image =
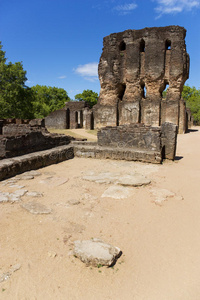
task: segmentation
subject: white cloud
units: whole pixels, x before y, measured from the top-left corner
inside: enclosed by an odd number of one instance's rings
[[[62,75],[62,76],[57,77],[60,79],[64,79],[68,76],[65,75]]]
[[[129,3],[122,5],[118,5],[113,8],[114,10],[118,11],[121,15],[125,15],[129,13],[135,9],[137,8],[137,4],[133,3]]]
[[[75,72],[83,77],[87,80],[92,81],[92,82],[97,80],[98,78],[98,63],[96,62],[92,62],[94,63],[89,63],[84,65],[80,65],[75,69],[74,70]]]
[[[164,14],[174,14],[179,13],[185,11],[191,11],[192,9],[200,7],[200,0],[154,0],[152,1],[157,2],[157,6],[155,9],[158,14],[158,18],[162,16]]]

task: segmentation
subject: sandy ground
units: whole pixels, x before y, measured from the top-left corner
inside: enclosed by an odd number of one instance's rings
[[[55,299],[74,300],[107,299],[116,300],[200,300],[200,294],[200,187],[200,158],[199,154],[200,144],[200,131],[195,131],[178,137],[177,161],[173,162],[166,162],[162,165],[154,165],[132,162],[76,158],[59,164],[40,169],[41,175],[31,180],[20,180],[17,184],[24,185],[26,190],[42,192],[44,196],[37,199],[24,195],[21,202],[0,204],[0,277],[18,263],[21,267],[10,275],[7,280],[0,283],[0,299],[19,300],[30,300],[34,299],[43,300]],[[72,255],[73,241],[79,239],[89,239],[93,237],[97,237],[115,246],[120,247],[123,253],[113,268],[96,268],[88,267]],[[130,196],[124,199],[102,198],[101,196],[109,185],[86,181],[82,178],[85,173],[92,172],[98,173],[104,171],[124,174],[138,172],[151,179],[151,184],[145,187],[129,188]],[[48,208],[52,209],[52,213],[45,215],[35,215],[25,210],[21,205],[33,200],[43,204]],[[167,189],[177,195],[159,204],[154,203],[155,197],[151,194],[151,190]],[[17,189],[2,185],[3,181],[0,185],[0,190],[11,192]],[[75,205],[69,204],[69,200],[80,200],[79,204]]]
[[[70,129],[70,131],[76,134],[78,133],[81,137],[86,138],[92,141],[97,141],[97,136],[89,133],[85,130],[80,128],[81,129]]]

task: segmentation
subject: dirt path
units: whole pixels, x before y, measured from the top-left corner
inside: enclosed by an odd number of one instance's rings
[[[178,136],[177,160],[173,162],[166,162],[162,165],[155,165],[133,162],[89,159],[78,158],[38,170],[41,174],[33,179],[27,180],[20,179],[10,187],[11,183],[0,182],[0,191],[12,193],[18,189],[16,185],[25,186],[21,189],[43,193],[43,197],[34,198],[25,194],[20,201],[13,203],[0,203],[0,251],[1,255],[0,268],[0,299],[19,300],[55,300],[109,300],[200,300],[200,201],[199,197],[200,161],[199,155],[200,143],[200,131],[195,131],[188,134]],[[77,239],[89,239],[95,236],[122,249],[123,253],[113,268],[95,268],[87,267],[72,255],[73,241]],[[136,188],[127,187],[129,195],[125,199],[103,198],[102,195],[111,185],[83,180],[84,174],[98,174],[102,172],[110,172],[116,174],[129,174],[140,173],[151,179],[151,185]],[[51,210],[51,214],[33,214],[21,207],[31,201],[36,202]],[[162,189],[171,193],[167,200],[155,203],[156,197],[155,193]]]
[[[97,140],[97,136],[96,136],[93,134],[88,133],[85,129],[79,128],[81,129],[70,129],[70,131],[76,134],[85,137],[83,138],[87,138],[87,139],[96,141]]]

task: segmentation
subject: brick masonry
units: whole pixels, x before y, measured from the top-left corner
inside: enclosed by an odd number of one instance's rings
[[[183,27],[177,26],[169,26],[165,27],[160,27],[146,28],[139,30],[127,30],[123,32],[115,33],[105,37],[103,41],[103,51],[101,56],[98,70],[101,87],[100,93],[97,105],[93,107],[94,114],[95,128],[100,128],[106,126],[115,126],[136,123],[143,123],[146,125],[159,126],[166,122],[173,123],[179,127],[179,133],[183,133],[187,130],[186,125],[185,104],[181,96],[184,83],[189,76],[189,56],[186,51],[185,37],[186,31]],[[168,85],[166,99],[163,95],[163,92]]]

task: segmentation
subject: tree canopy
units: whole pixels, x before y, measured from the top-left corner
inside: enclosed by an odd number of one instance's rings
[[[44,86],[36,85],[31,88],[32,91],[34,95],[33,109],[35,118],[42,118],[46,116],[51,112],[59,109],[65,106],[65,102],[70,101],[70,99],[67,93],[64,89],[55,87]]]
[[[193,116],[194,120],[195,123],[198,124],[200,123],[200,88],[199,90],[194,87],[192,87],[192,88],[187,85],[183,87],[182,98],[186,101],[186,105],[189,109],[190,108],[192,116]]]
[[[23,68],[22,62],[10,63],[12,62],[7,63],[7,60],[5,56],[5,51],[2,50],[2,45],[0,41],[0,118],[19,118],[23,119],[42,118],[46,116],[51,112],[55,110],[59,109],[63,107],[66,101],[71,101],[67,93],[64,89],[55,87],[50,87],[37,85],[30,88],[25,85],[26,80],[27,82],[26,72]]]
[[[87,89],[88,90],[84,90],[83,92],[76,95],[75,94],[75,99],[79,101],[86,101],[89,105],[91,109],[97,102],[98,98],[98,93],[95,92],[91,90]]]
[[[0,44],[0,118],[31,118],[35,115],[33,114],[32,99],[32,93],[31,89],[25,86],[26,79],[26,71],[23,70],[23,66],[21,62],[11,63],[12,62],[6,63],[7,59],[5,57],[5,53],[2,49],[1,41]]]

